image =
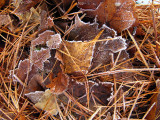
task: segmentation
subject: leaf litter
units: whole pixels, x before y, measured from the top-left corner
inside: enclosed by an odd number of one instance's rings
[[[159,31],[155,29],[151,32],[144,34],[147,30],[143,23],[143,19],[139,17],[143,15],[140,11],[135,11],[140,8],[136,6],[134,0],[125,1],[121,0],[117,1],[99,0],[89,1],[91,0],[76,0],[75,2],[70,0],[58,2],[52,1],[22,1],[12,1],[13,8],[7,7],[12,11],[12,15],[7,11],[0,15],[3,19],[0,23],[1,29],[1,37],[5,43],[5,47],[1,47],[2,49],[1,55],[3,59],[1,59],[1,95],[0,99],[2,99],[0,110],[4,118],[15,119],[27,119],[26,113],[29,113],[29,118],[52,119],[114,119],[146,119],[154,118],[158,119],[158,111],[154,111],[159,108],[159,104],[158,100],[159,96],[158,92],[159,86],[158,81],[159,67],[159,52],[155,49],[159,49],[159,43],[157,35]],[[133,36],[129,33],[134,31],[132,25],[138,27],[137,31],[137,35],[140,33],[143,40],[139,36]],[[152,14],[153,20],[158,22],[157,15]],[[7,3],[2,3],[0,7],[2,8],[11,4]],[[9,111],[13,111],[13,115],[8,114]],[[131,27],[130,32],[124,31]],[[24,51],[29,56],[23,56]],[[18,19],[14,24],[11,21]],[[156,38],[156,43],[151,39]],[[6,34],[12,36],[7,38]],[[3,105],[9,103],[8,107]],[[149,6],[151,10],[154,8]],[[84,17],[84,21],[80,19]],[[7,102],[7,98],[11,100]],[[50,6],[54,7],[52,10]]]

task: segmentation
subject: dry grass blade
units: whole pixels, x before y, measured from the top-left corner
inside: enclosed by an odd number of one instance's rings
[[[149,68],[149,66],[146,60],[139,47],[137,43],[136,42],[136,41],[129,31],[128,30],[129,35],[134,43],[139,53],[143,60],[143,61],[147,68]]]
[[[142,68],[140,69],[127,69],[117,70],[104,72],[92,74],[87,75],[90,76],[98,76],[105,75],[118,73],[125,72],[133,72],[137,73],[135,72],[148,71],[160,71],[160,68]]]

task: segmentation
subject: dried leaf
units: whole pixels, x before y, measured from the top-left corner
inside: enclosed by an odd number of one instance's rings
[[[97,36],[100,31],[104,30],[102,35],[101,35],[100,39],[102,39],[110,37],[114,37],[116,34],[116,32],[112,29],[108,27],[105,25],[103,25],[99,30],[98,28],[98,24],[96,23],[91,23],[93,24],[83,22],[83,20],[82,22],[78,16],[76,16],[75,19],[75,26],[70,33],[69,36],[71,40],[80,41],[84,41],[88,40],[86,41],[92,40]]]
[[[34,104],[35,102],[35,106],[38,108],[46,111],[53,115],[57,115],[58,113],[57,106],[55,100],[55,98],[51,91],[48,89],[44,92],[45,91],[39,91],[31,92],[24,95],[27,96]]]
[[[100,100],[101,105],[103,103],[105,105],[107,105],[110,100],[113,96],[113,83],[109,82],[102,82],[104,83],[94,84],[94,86],[92,88],[92,95],[94,95],[94,98],[98,100],[96,101]]]
[[[54,32],[50,31],[51,30],[46,30],[46,31],[40,34],[39,34],[38,38],[37,38],[31,42],[32,48],[30,56],[31,58],[31,62],[37,67],[41,70],[43,70],[44,66],[45,61],[46,62],[50,62],[47,60],[51,57],[50,52],[51,49],[55,49],[58,48],[62,40],[59,34],[55,34],[54,36]],[[47,45],[48,48],[43,48],[42,46],[41,50],[35,50],[37,45],[41,45],[43,46]]]
[[[61,51],[62,55],[61,57],[57,52],[56,57],[62,62],[64,66],[64,72],[68,74],[75,74],[75,75],[79,74],[83,75],[88,73],[89,66],[90,67],[93,56],[93,55],[95,44],[94,38],[99,35],[101,40],[101,38],[109,38],[116,35],[116,32],[108,27],[104,25],[102,28],[98,29],[98,24],[94,23],[93,24],[87,23],[82,22],[78,16],[76,16],[75,21],[75,26],[70,33],[70,38],[72,41],[63,41],[63,47],[60,48],[60,53]],[[103,29],[103,33],[100,35],[98,34],[100,34]],[[74,42],[73,40],[77,40],[75,41]],[[92,40],[94,41],[91,41]]]
[[[21,0],[17,2],[17,1],[13,2],[13,4],[17,7],[18,7],[16,10],[17,13],[26,13],[24,12],[28,11],[37,4],[41,2],[43,0],[35,0],[37,1],[33,0]]]
[[[39,27],[39,31],[42,31],[52,28],[54,25],[53,19],[50,17],[44,16],[43,14],[47,15],[47,13],[45,12],[43,12],[44,10],[42,11],[41,15],[42,13],[41,17],[40,26]],[[45,19],[45,17],[46,17],[46,18]]]
[[[130,61],[126,62],[123,61],[125,61],[130,58],[129,57],[128,53],[124,50],[120,52],[122,53],[121,54],[117,63],[117,65],[120,64],[122,65],[118,66],[118,69],[123,69],[127,68],[128,69],[132,69],[133,67]],[[115,77],[117,80],[126,81],[131,82],[129,81],[133,81],[136,79],[134,78],[135,74],[134,73],[124,72],[120,73],[116,73],[115,76]],[[140,76],[136,76],[139,78],[140,80]],[[124,64],[121,64],[122,63]]]
[[[21,83],[22,82],[24,82],[27,76],[28,73],[29,75],[29,73],[32,69],[32,65],[29,60],[30,59],[28,59],[22,60],[24,61],[21,60],[18,65],[18,68],[15,69],[14,73],[18,79],[15,79]],[[13,73],[12,72],[14,71],[11,71],[12,75]]]
[[[40,18],[40,24],[39,28],[38,28],[40,32],[42,32],[48,29],[49,29],[54,26],[54,24],[53,19],[49,16],[48,18],[48,7],[46,3],[42,3],[41,7],[40,5],[40,9],[41,13],[40,11],[40,16],[41,20]]]
[[[41,98],[38,102],[38,103],[35,104],[35,106],[39,108],[48,112],[53,115],[57,115],[58,113],[57,107],[54,95],[53,94],[50,90],[47,89]]]
[[[115,61],[117,57],[117,65],[121,62],[123,62],[129,58],[127,52],[125,51],[126,47],[126,40],[119,36],[115,37],[116,36],[116,32],[105,25],[99,29],[98,28],[98,24],[94,23],[92,24],[81,21],[78,16],[76,16],[75,21],[75,25],[71,32],[70,33],[70,39],[75,40],[77,41],[64,41],[63,43],[63,47],[61,47],[59,51],[63,54],[61,56],[57,51],[56,57],[63,63],[64,67],[64,72],[68,74],[76,75],[80,75],[87,74],[90,67],[90,71],[94,70],[96,67],[101,66],[107,66],[97,70],[100,72],[103,72],[112,68],[112,61]],[[131,81],[134,79],[130,76],[134,75],[130,73],[121,74],[120,72],[120,74],[116,74],[116,78],[119,79],[125,76],[125,80],[130,80]],[[95,48],[93,42],[89,40],[93,40],[96,36],[102,29],[103,31],[104,32],[100,35],[100,39],[107,39],[109,40],[101,41],[97,41]],[[132,68],[132,65],[128,62],[125,63],[120,66],[123,67],[128,68]],[[82,40],[82,42],[80,41],[78,40]],[[129,79],[127,78],[129,77],[131,78]],[[119,56],[117,55],[120,54]]]
[[[127,40],[123,39],[120,35],[119,37],[115,37],[111,40],[106,41],[103,45],[99,46],[98,50],[101,51],[109,50],[113,52],[114,53],[116,53],[126,49],[126,45],[127,45],[125,41]]]
[[[92,110],[93,110],[95,105],[94,101],[95,101],[100,104],[107,105],[110,100],[111,97],[112,99],[113,93],[113,83],[107,82],[99,83],[91,81],[88,81],[89,88],[90,94],[89,92],[89,96],[93,96],[90,99],[90,104],[92,104]],[[87,102],[86,91],[85,83],[81,82],[79,82],[72,80],[69,84],[68,91],[74,98],[78,99],[80,100],[78,100],[81,104],[86,105]]]
[[[36,92],[31,92],[24,95],[27,96],[33,103],[37,103],[43,95],[44,93],[44,91],[34,91]]]
[[[75,20],[75,26],[71,32],[70,33],[70,39],[78,41],[79,40],[85,41],[85,42],[95,38],[94,37],[101,31],[99,30],[104,30],[100,37],[100,39],[109,39],[105,41],[97,41],[96,45],[95,45],[93,57],[92,61],[92,65],[89,67],[92,68],[88,71],[91,71],[98,67],[98,66],[101,67],[97,72],[103,72],[111,69],[113,64],[112,61],[114,61],[117,59],[117,66],[120,62],[121,63],[128,59],[129,57],[126,51],[126,40],[124,39],[120,36],[116,37],[116,32],[112,29],[104,25],[99,29],[98,28],[98,24],[94,23],[93,24],[87,23],[85,23],[79,19],[78,15]],[[132,79],[133,74],[131,73],[119,73],[121,74],[116,74],[116,78],[119,79],[123,77],[125,78],[122,80],[128,80],[133,81],[133,77]],[[126,68],[132,68],[132,66],[130,62],[127,62],[123,64],[120,66]],[[64,64],[64,68],[66,67],[65,64],[66,61],[62,58],[58,58],[62,60]],[[71,67],[74,65],[72,62],[72,66],[70,64],[70,69],[75,70]],[[74,48],[68,48],[68,51],[71,50],[75,49]],[[69,62],[71,62],[71,58],[69,55],[70,59]],[[120,54],[118,59],[117,57],[118,55],[119,54]],[[77,59],[76,55],[73,56]],[[79,62],[77,65],[81,65]],[[77,60],[73,58],[73,60],[74,60],[76,61]],[[102,67],[102,66],[106,66],[107,67]],[[77,49],[73,50],[76,51]],[[80,53],[77,54],[80,55]],[[83,59],[86,60],[86,58]],[[120,67],[118,68],[119,70],[120,68]],[[73,47],[73,45],[71,46]],[[76,53],[75,51],[74,53]],[[67,72],[66,70],[65,72]],[[66,46],[67,48],[67,45]],[[86,69],[87,71],[87,68]]]
[[[91,2],[90,0],[78,0],[78,4],[81,9],[82,7],[82,11],[85,11],[89,17],[97,17],[98,21],[102,24],[106,23],[107,22],[110,26],[110,27],[115,29],[116,31],[121,32],[121,31],[129,28],[135,21],[134,14],[134,9],[135,1],[133,0],[118,0],[120,1],[112,0],[114,1],[106,0],[95,0]]]
[[[25,92],[23,93],[28,93],[36,91],[43,91],[45,87],[45,85],[43,83],[43,77],[38,74],[35,74],[31,79],[28,84],[26,88],[25,87]]]
[[[40,51],[36,50],[32,51],[30,55],[31,59],[31,61],[35,66],[41,70],[43,70],[44,65],[44,61],[45,62],[49,61],[46,59],[49,59],[51,57],[50,54],[50,50],[48,49],[43,49],[43,47]]]
[[[116,37],[111,40],[109,40],[105,42],[101,42],[97,43],[94,51],[94,55],[92,63],[92,69],[93,69],[100,65],[104,65],[111,64],[112,58],[112,54],[119,52],[126,49],[126,46],[125,39],[124,39],[120,37]],[[108,70],[107,68],[106,70]]]
[[[68,86],[69,81],[69,77],[65,74],[63,72],[59,72],[57,75],[57,77],[53,78],[53,74],[55,73],[51,73],[50,75],[50,79],[51,83],[45,86],[48,88],[51,88],[51,91],[56,94],[59,94],[66,90]]]
[[[88,69],[90,66],[92,58],[94,46],[95,44],[95,42],[83,42],[79,41],[77,42],[73,41],[71,42],[67,41],[63,41],[64,46],[60,49],[63,53],[64,53],[66,54],[62,54],[62,57],[64,65],[64,72],[68,74],[74,74],[79,73],[83,75],[84,74],[82,73],[87,74],[88,70]]]
[[[0,26],[5,25],[9,25],[7,24],[11,23],[11,19],[9,15],[0,15]]]
[[[40,23],[40,15],[35,8],[34,8],[36,4],[40,3],[41,0],[35,0],[37,1],[31,0],[14,0],[13,3],[13,4],[17,9],[16,8],[14,12],[13,12],[18,18],[24,22],[27,22],[25,21],[29,20],[29,23],[34,23],[32,22],[36,23]]]
[[[20,84],[17,89],[19,94],[20,93],[21,93],[24,88],[24,93],[26,93],[38,90],[43,90],[44,86],[42,82],[43,78],[39,75],[38,74],[38,70],[36,66],[35,68],[35,66],[31,64],[29,59],[25,59],[25,60],[22,61],[22,59],[19,63],[18,68],[15,69],[14,74],[12,69],[12,71],[10,71],[10,76],[15,80],[20,83]],[[27,86],[26,85],[25,90],[24,87],[25,83]]]
[[[46,42],[47,46],[51,49],[54,49],[59,48],[60,45],[62,40],[60,34],[54,34],[56,35],[51,35],[51,38],[47,40],[49,41]]]
[[[15,11],[14,13],[20,20],[24,22],[29,21],[29,23],[37,23],[35,24],[40,23],[40,15],[35,8],[32,7],[29,11],[25,11],[24,13],[22,12],[23,13]]]
[[[49,62],[44,63],[44,69],[47,73],[47,70],[49,74],[50,72],[51,70],[55,75],[53,78],[57,76],[57,74],[61,71],[61,67],[60,66],[61,62],[56,59],[55,56],[56,50],[52,50],[50,51],[51,55],[51,56],[48,60]],[[53,67],[54,67],[54,68],[53,69]]]
[[[39,37],[35,39],[31,42],[31,43],[33,47],[38,46],[36,45],[46,44],[47,41],[51,39],[51,35],[54,35],[55,33],[53,31],[47,30],[45,31],[37,36]]]
[[[118,59],[118,60],[116,64],[114,69],[124,69],[128,68],[132,69],[133,68],[131,63],[129,61],[125,62],[128,58],[129,59],[128,53],[124,50],[123,49],[120,53],[113,53],[110,51],[104,50],[106,51],[102,51],[96,52],[98,53],[94,55],[96,55],[93,60],[93,64],[92,65],[91,70],[95,69],[98,65],[99,66],[96,70],[96,72],[101,72],[108,71],[112,69],[113,69],[113,65],[112,60],[113,58],[113,61],[117,61],[115,60]],[[135,80],[134,77],[134,73],[122,72],[123,73],[118,73],[114,74],[114,78],[117,80],[122,81],[126,81],[130,82]],[[109,81],[107,80],[111,81],[113,80],[113,76],[112,75],[102,76],[100,77],[101,81]],[[118,54],[120,54],[119,57],[120,58],[118,58],[117,59]],[[116,66],[117,64],[117,68]]]

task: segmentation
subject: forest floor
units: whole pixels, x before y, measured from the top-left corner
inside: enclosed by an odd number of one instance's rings
[[[31,120],[35,119],[56,120],[109,120],[160,120],[160,96],[159,92],[160,86],[160,4],[155,4],[151,3],[146,5],[137,3],[133,0],[121,0],[117,1],[101,0],[38,0],[1,0],[0,5],[0,120]]]

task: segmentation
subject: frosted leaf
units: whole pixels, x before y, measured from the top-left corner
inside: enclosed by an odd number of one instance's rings
[[[98,25],[97,23],[91,23],[93,24],[83,22],[83,20],[82,22],[78,16],[76,16],[75,21],[75,26],[70,33],[69,36],[71,40],[80,41],[88,41],[94,39],[100,31],[104,30],[103,34],[101,35],[100,39],[110,37],[114,37],[116,34],[116,32],[112,29],[108,27],[105,25],[103,25],[99,30]]]
[[[9,15],[2,15],[4,14],[0,15],[0,26],[9,24],[10,22],[11,24],[11,19]]]
[[[38,37],[31,42],[31,47],[32,45],[30,57],[31,57],[31,62],[37,67],[41,70],[43,70],[44,66],[45,61],[46,62],[50,62],[47,60],[51,57],[50,52],[50,50],[53,49],[59,48],[60,45],[62,40],[59,34],[54,34],[54,32],[49,30],[47,30],[42,33],[38,35]],[[41,50],[36,50],[36,46],[43,46],[39,49]]]
[[[48,49],[43,49],[43,48],[39,51],[37,50],[33,51],[35,50],[31,51],[30,57],[31,61],[35,66],[41,70],[43,70],[44,64],[44,62],[48,61],[47,58],[48,60],[51,56],[50,55],[50,50]]]
[[[32,39],[31,45],[34,47],[41,44],[46,44],[47,41],[51,39],[51,35],[54,35],[54,32],[49,30],[47,30],[45,31],[37,36],[39,37],[37,38],[33,40]]]
[[[89,92],[90,90],[89,95],[93,97],[90,98],[90,105],[91,103],[94,107],[95,105],[94,100],[98,103],[100,104],[107,105],[109,101],[113,96],[113,83],[109,82],[102,82],[104,83],[100,82],[88,81],[89,90]],[[72,80],[71,82],[70,80],[68,92],[73,95],[74,98],[79,99],[79,102],[82,104],[86,104],[87,100],[86,94],[86,90],[85,83],[79,82]]]
[[[54,34],[56,35],[51,35],[51,38],[47,40],[49,41],[46,42],[47,46],[51,49],[54,49],[59,48],[60,45],[62,40],[60,34]]]
[[[43,95],[44,93],[44,91],[34,91],[36,92],[31,92],[24,95],[27,96],[33,103],[37,103]]]
[[[100,51],[109,50],[113,52],[113,53],[117,53],[118,52],[126,49],[126,45],[127,45],[125,41],[126,41],[126,40],[119,36],[120,37],[116,37],[111,40],[106,41],[104,44],[104,45],[101,46],[97,49]]]
[[[11,74],[11,76],[14,76],[15,80],[21,83],[22,82],[24,82],[27,76],[28,73],[29,75],[29,73],[32,69],[32,65],[29,60],[30,59],[26,59],[24,60],[20,60],[19,65],[18,63],[18,68],[15,69],[14,74],[12,69]]]
[[[92,18],[96,17],[99,23],[102,25],[106,23],[112,28],[119,32],[123,31],[123,30],[127,29],[132,26],[132,25],[135,21],[135,17],[134,19],[135,15],[136,17],[134,8],[135,6],[135,1],[133,0],[121,0],[119,1],[115,0],[109,1],[111,0],[78,0],[78,6],[80,7],[82,11],[86,12],[88,17],[92,17]]]
[[[25,93],[27,93],[37,91],[43,91],[45,87],[45,85],[43,83],[43,77],[37,73],[37,74],[34,75],[29,82],[26,88],[25,89]]]
[[[45,110],[47,112],[48,112],[53,115],[57,115],[58,114],[58,110],[54,95],[52,93],[48,88],[40,99],[40,100],[34,105],[40,109]]]
[[[94,48],[95,44],[94,42],[88,42],[76,41],[78,42],[74,41],[63,41],[64,45],[61,49],[61,51],[63,51],[62,55],[62,59],[64,64],[64,72],[69,74],[73,74],[80,73],[83,75],[84,74],[82,73],[87,74],[88,70],[88,69],[90,66],[92,58]],[[66,54],[63,54],[64,53]]]

